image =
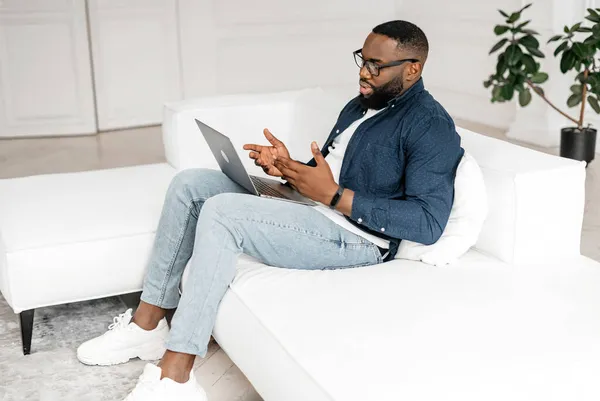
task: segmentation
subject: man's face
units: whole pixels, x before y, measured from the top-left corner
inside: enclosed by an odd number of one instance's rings
[[[406,64],[403,65],[380,69],[378,77],[370,74],[365,66],[360,71],[360,99],[362,104],[369,108],[380,109],[386,106],[388,102],[403,92],[404,86],[403,74]],[[385,36],[371,33],[367,38],[362,49],[362,55],[365,61],[370,61],[380,65],[390,62],[405,59],[410,57],[398,49],[396,41]]]

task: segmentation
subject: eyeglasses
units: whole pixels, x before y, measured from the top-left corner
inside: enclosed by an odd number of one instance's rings
[[[353,52],[355,62],[359,68],[366,67],[369,74],[375,77],[379,76],[379,75],[381,69],[401,65],[407,62],[411,62],[412,63],[420,61],[416,59],[408,59],[393,61],[388,63],[382,64],[377,64],[373,61],[364,59],[362,53],[362,48]]]

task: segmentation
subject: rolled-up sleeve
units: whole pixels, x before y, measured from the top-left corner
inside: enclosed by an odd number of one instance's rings
[[[355,192],[350,219],[371,230],[379,232],[393,238],[404,239],[427,245],[435,243],[440,237],[448,221],[454,197],[454,181],[457,167],[464,152],[461,147],[460,139],[451,120],[440,115],[420,123],[405,138],[404,151],[406,156],[405,181],[405,196],[401,199],[391,199],[363,193],[359,190]]]

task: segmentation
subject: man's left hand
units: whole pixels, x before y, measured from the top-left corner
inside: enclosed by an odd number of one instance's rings
[[[337,191],[338,185],[334,179],[333,174],[329,165],[325,160],[316,143],[312,142],[311,149],[316,163],[316,167],[310,167],[296,161],[285,158],[278,157],[274,163],[275,167],[283,174],[283,178],[301,194],[313,200],[324,204],[328,206]]]

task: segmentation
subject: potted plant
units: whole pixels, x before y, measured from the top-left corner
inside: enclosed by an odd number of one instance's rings
[[[561,130],[561,138],[560,155],[577,160],[585,160],[588,164],[594,159],[597,130],[585,125],[586,102],[590,105],[595,112],[600,114],[600,63],[595,58],[596,52],[600,47],[600,9],[588,9],[586,19],[592,22],[594,26],[586,27],[581,22],[569,27],[565,25],[563,34],[553,36],[547,43],[560,42],[553,54],[560,57],[560,71],[565,74],[576,70],[575,84],[571,86],[571,94],[567,101],[568,108],[580,105],[579,115],[575,118],[563,111],[547,98],[541,86],[548,78],[548,74],[540,70],[540,64],[536,59],[543,58],[544,54],[539,48],[538,33],[526,27],[532,20],[521,22],[522,12],[532,5],[529,4],[517,11],[509,14],[499,9],[500,14],[505,18],[505,24],[495,26],[494,31],[498,36],[504,36],[491,48],[490,55],[502,49],[498,56],[496,71],[484,83],[484,87],[491,88],[492,102],[504,102],[512,100],[517,94],[519,103],[523,108],[531,102],[533,92],[545,101],[548,105],[573,123],[574,127],[566,127]],[[581,35],[587,36],[581,41]]]

